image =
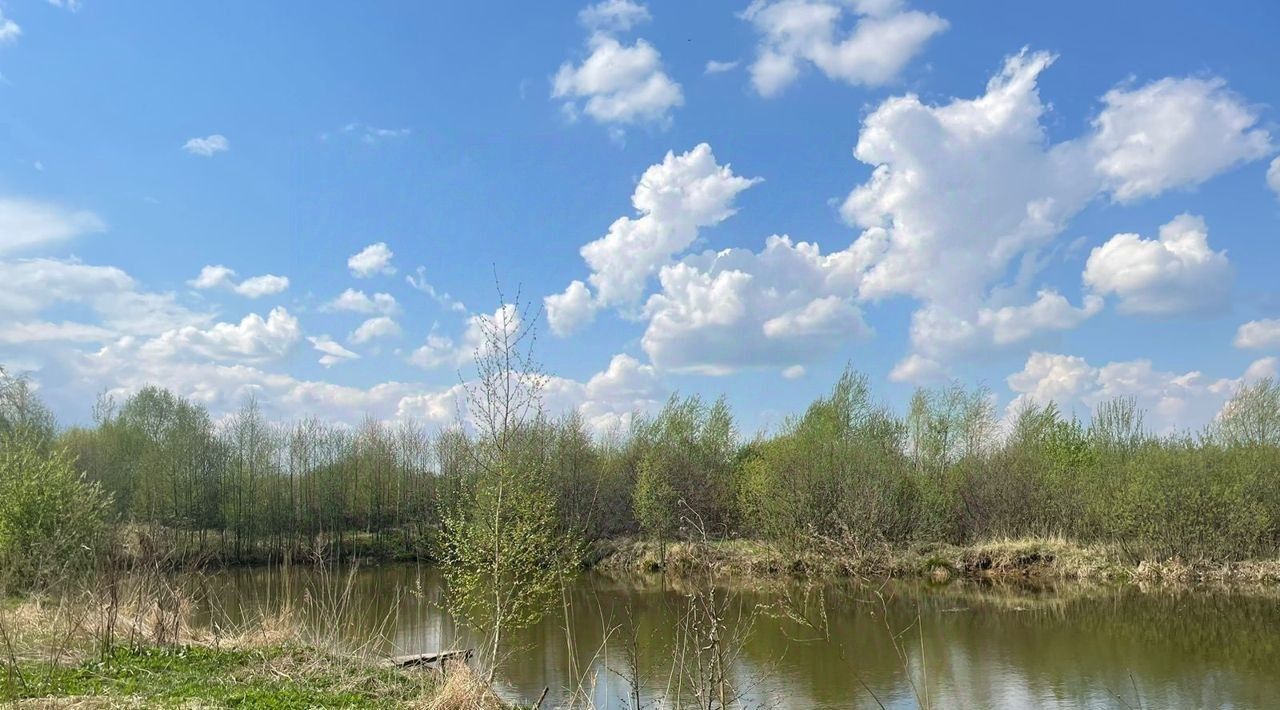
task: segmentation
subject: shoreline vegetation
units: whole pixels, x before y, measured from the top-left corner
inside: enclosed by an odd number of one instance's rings
[[[707,569],[725,578],[784,579],[821,582],[852,578],[863,580],[895,579],[922,579],[937,583],[980,580],[1046,582],[1090,582],[1116,584],[1148,584],[1230,586],[1280,586],[1280,558],[1230,561],[1168,559],[1131,561],[1118,547],[1081,545],[1061,538],[1025,538],[987,541],[963,546],[929,543],[855,553],[811,547],[803,551],[788,550],[765,542],[741,540],[719,541],[705,545],[682,543],[661,544],[637,539],[609,540],[591,545],[583,567],[606,574],[665,574],[680,577],[701,574]]]
[[[616,573],[662,570],[686,580],[678,686],[699,708],[733,708],[738,697],[728,670],[745,640],[725,632],[733,594],[717,584],[725,577],[922,577],[926,579],[1015,578],[1248,585],[1280,583],[1280,385],[1269,378],[1242,386],[1205,431],[1161,435],[1147,429],[1134,399],[1101,402],[1086,422],[1049,404],[1028,403],[1001,417],[989,392],[955,385],[916,392],[904,414],[876,401],[867,377],[847,370],[827,393],[772,432],[748,436],[739,431],[728,402],[673,395],[657,413],[626,416],[602,433],[578,411],[556,418],[546,415],[541,400],[551,381],[532,358],[537,315],[517,300],[478,322],[481,339],[466,389],[465,421],[434,433],[413,422],[365,421],[356,428],[318,421],[271,422],[253,398],[232,416],[217,421],[201,404],[155,386],[95,404],[93,426],[61,428],[26,379],[0,376],[0,699],[100,695],[147,704],[200,699],[221,705],[247,702],[221,683],[242,674],[279,708],[364,702],[443,708],[498,707],[493,690],[512,633],[565,611],[567,583],[585,566]],[[287,636],[244,649],[186,636],[190,602],[178,590],[183,571],[222,565],[310,561],[323,570],[346,558],[430,560],[444,576],[448,612],[484,637],[472,675],[452,674],[437,684],[391,676],[381,686],[366,656],[352,663],[359,687],[335,684],[331,673],[293,675],[275,665],[334,653],[335,645]]]
[[[990,579],[1193,585],[1280,585],[1280,558],[1224,559],[1141,556],[1119,544],[1085,544],[1059,536],[990,539],[961,545],[939,542],[923,542],[852,550],[836,541],[813,540],[800,549],[760,539],[658,541],[626,536],[592,541],[582,545],[574,565],[579,571],[615,575],[666,575],[677,579],[703,574],[710,568],[716,576],[821,582],[845,579],[925,579],[935,582]],[[125,531],[124,542],[118,544],[116,565],[136,567],[139,555],[166,549],[162,564],[172,571],[348,563],[363,565],[405,563],[444,564],[428,551],[385,543],[357,534],[349,535],[342,551],[326,544],[300,544],[288,550],[247,551],[239,559],[223,560],[197,549],[184,553],[179,546],[157,541],[155,531]]]

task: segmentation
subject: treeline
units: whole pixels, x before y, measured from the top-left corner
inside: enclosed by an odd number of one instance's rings
[[[553,524],[577,541],[636,535],[666,540],[692,536],[747,537],[803,546],[818,538],[856,550],[923,541],[961,544],[992,537],[1056,535],[1121,545],[1136,555],[1237,559],[1280,553],[1280,387],[1270,379],[1242,388],[1209,430],[1161,437],[1148,431],[1132,399],[1102,403],[1087,422],[1065,416],[1054,406],[1028,406],[1009,421],[1001,420],[988,393],[956,387],[918,391],[904,415],[876,402],[866,377],[849,372],[825,395],[770,435],[744,439],[726,402],[674,397],[655,416],[637,416],[627,429],[595,437],[579,416],[534,416],[505,431],[504,458],[537,483]],[[35,448],[63,461],[101,494],[110,520],[169,535],[188,551],[232,562],[284,556],[320,543],[350,553],[438,556],[443,531],[486,481],[477,437],[458,427],[434,433],[415,425],[367,421],[353,428],[310,419],[286,425],[267,421],[253,400],[224,421],[215,422],[203,407],[160,388],[147,387],[120,403],[97,406],[94,426],[61,430],[21,381],[10,379],[0,424],[0,445],[16,451],[14,430]],[[13,487],[22,475],[10,472],[0,484]]]

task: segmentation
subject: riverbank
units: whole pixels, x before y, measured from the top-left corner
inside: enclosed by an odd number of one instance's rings
[[[172,569],[248,567],[269,565],[327,563],[357,560],[382,563],[401,562],[431,562],[436,546],[428,535],[418,531],[396,530],[383,534],[358,531],[312,536],[286,536],[247,540],[240,543],[216,534],[203,534],[161,526],[128,524],[118,526],[110,532],[108,561],[119,567],[126,568],[142,565]]]
[[[847,546],[818,541],[802,546],[787,546],[768,541],[739,539],[695,543],[679,541],[662,544],[637,538],[600,539],[586,544],[582,568],[608,573],[664,573],[677,577],[704,575],[769,578],[924,578],[939,582],[955,579],[1005,579],[1026,578],[1069,581],[1280,586],[1280,558],[1233,561],[1152,557],[1114,544],[1081,544],[1059,536],[992,540],[966,545],[924,543],[853,550]],[[378,537],[360,533],[345,535],[342,546],[326,541],[297,541],[283,553],[273,548],[255,549],[238,557],[183,546],[174,533],[125,529],[115,557],[122,568],[134,567],[142,561],[173,569],[247,567],[358,561],[363,565],[406,562],[435,564],[430,544],[401,535]]]
[[[965,546],[931,543],[853,551],[833,545],[813,544],[797,550],[760,541],[734,540],[705,543],[672,542],[665,545],[649,541],[629,539],[599,541],[590,545],[585,566],[606,573],[666,573],[680,577],[713,572],[716,576],[770,578],[831,578],[862,577],[925,578],[940,582],[956,579],[994,579],[1033,578],[1043,580],[1193,584],[1206,583],[1233,585],[1280,585],[1280,559],[1237,561],[1139,559],[1112,545],[1083,545],[1061,538],[1025,538],[988,541]]]
[[[362,649],[306,641],[311,636],[286,615],[260,620],[252,626],[231,630],[193,626],[186,603],[168,609],[160,596],[140,606],[111,607],[108,601],[88,595],[49,602],[40,598],[0,600],[0,705],[20,707],[132,708],[166,707],[345,708],[350,707],[499,710],[509,708],[466,663],[452,663],[446,668],[401,668],[382,655]]]
[[[329,654],[314,648],[288,646],[236,649],[184,645],[163,647],[118,648],[103,658],[67,665],[30,662],[18,665],[6,683],[0,683],[0,698],[22,707],[262,707],[277,708],[358,707],[402,708],[505,707],[493,697],[487,705],[479,681],[464,667],[452,669],[452,678],[442,679],[432,672],[397,670]],[[465,691],[467,702],[457,702]]]

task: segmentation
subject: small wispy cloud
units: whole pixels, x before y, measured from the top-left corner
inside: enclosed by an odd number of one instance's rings
[[[323,354],[318,361],[324,367],[328,368],[346,361],[359,359],[360,355],[342,346],[326,334],[314,337],[308,337],[315,350]]]
[[[0,44],[3,44],[15,42],[22,34],[22,29],[16,22],[4,16],[3,10],[0,10]]]
[[[226,137],[220,134],[213,134],[206,137],[198,137],[188,140],[183,146],[183,150],[191,154],[203,157],[211,157],[216,154],[230,150],[230,142]]]
[[[367,123],[355,121],[344,125],[336,134],[350,137],[368,145],[374,145],[389,140],[405,138],[412,134],[412,129],[406,127],[402,128],[387,128],[375,126]],[[334,137],[333,133],[326,132],[319,135],[322,141],[327,141]]]
[[[467,312],[465,304],[453,298],[450,294],[439,291],[425,279],[425,267],[419,266],[416,270],[416,276],[411,274],[406,276],[407,283],[414,288],[426,294],[442,306],[454,312],[463,313]]]
[[[741,62],[737,60],[731,61],[708,60],[705,66],[705,74],[717,74],[729,72],[737,68]]]

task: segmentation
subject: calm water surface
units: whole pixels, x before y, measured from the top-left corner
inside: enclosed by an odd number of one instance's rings
[[[1036,588],[960,583],[936,586],[912,581],[873,584],[835,583],[810,592],[807,605],[799,588],[756,589],[741,583],[720,588],[731,601],[730,625],[743,642],[735,643],[730,675],[745,707],[809,708],[914,708],[927,701],[938,708],[1280,708],[1280,592],[1244,593],[1066,585]],[[673,658],[679,653],[681,618],[688,608],[690,588],[658,576],[623,580],[589,574],[574,582],[570,596],[575,652],[569,653],[561,610],[536,627],[510,637],[511,656],[500,672],[502,694],[529,702],[549,685],[549,707],[561,702],[575,666],[600,707],[632,708],[629,678],[639,677],[643,707],[672,707],[676,696],[689,697],[689,685],[672,679]],[[251,619],[290,599],[312,632],[397,655],[472,646],[479,641],[442,610],[443,585],[435,569],[396,565],[362,568],[350,577],[303,568],[233,570],[216,574],[209,582],[209,608],[234,620]],[[351,584],[350,604],[336,603],[345,585]],[[789,619],[786,609],[808,617],[808,625]]]

